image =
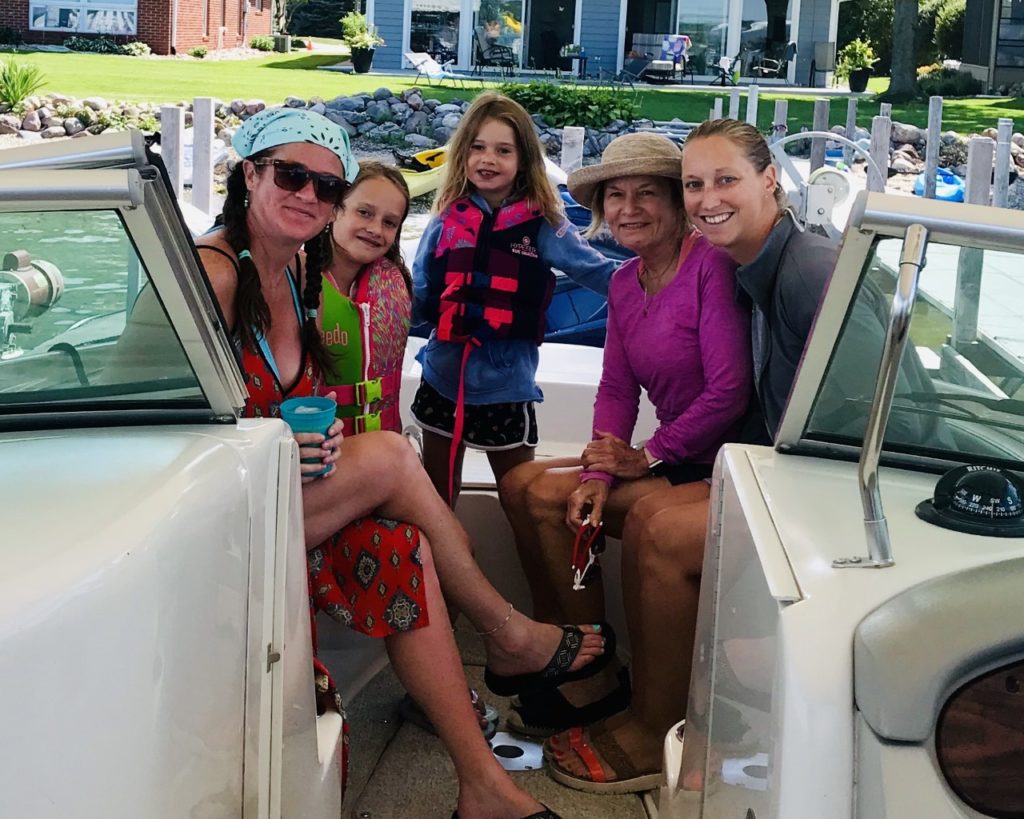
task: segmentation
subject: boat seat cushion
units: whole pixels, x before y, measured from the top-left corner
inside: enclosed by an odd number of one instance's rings
[[[941,707],[953,690],[975,676],[1005,664],[1024,659],[1024,608],[1021,604],[1021,590],[1024,586],[1024,557],[968,569],[917,585],[889,600],[862,620],[854,636],[854,691],[856,703],[871,729],[887,740],[921,743],[931,735]],[[970,548],[972,538],[965,536],[964,548]]]

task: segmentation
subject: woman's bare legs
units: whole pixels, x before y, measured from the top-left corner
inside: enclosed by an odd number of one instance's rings
[[[500,495],[514,532],[517,546],[534,599],[534,617],[545,622],[594,622],[604,619],[605,607],[603,586],[599,583],[590,584],[585,590],[573,591],[569,567],[574,535],[565,523],[566,503],[569,495],[578,484],[580,469],[568,460],[546,462],[537,462],[511,470],[500,485]],[[664,478],[650,478],[622,483],[611,491],[604,514],[604,529],[609,536],[621,538],[628,513],[641,498],[670,486]],[[572,705],[582,706],[601,698],[619,685],[617,663],[612,663],[600,673],[590,678],[561,686],[559,690]]]
[[[703,480],[660,490],[637,500],[625,521],[622,572],[626,613],[633,652],[633,698],[629,709],[607,721],[603,727],[626,752],[639,771],[656,770],[660,767],[664,735],[684,714],[689,685],[708,512],[709,487]],[[559,753],[560,764],[579,775],[586,775],[586,768],[574,753]],[[671,635],[671,646],[665,646],[665,635]],[[617,774],[605,764],[608,776]]]
[[[303,485],[306,544],[318,544],[349,522],[373,512],[382,516],[408,522],[418,527],[432,545],[434,561],[445,595],[463,612],[478,631],[485,632],[506,624],[485,640],[489,669],[500,676],[543,670],[558,646],[563,632],[556,626],[538,623],[516,611],[505,623],[509,610],[508,604],[488,581],[473,558],[466,533],[432,485],[412,447],[396,432],[370,432],[344,439],[334,473],[328,477]],[[570,668],[577,670],[603,652],[603,639],[585,625],[582,649]]]
[[[428,611],[432,612],[429,624],[422,628],[389,636],[385,641],[396,675],[433,723],[454,764],[459,783],[458,813],[465,819],[517,819],[541,809],[540,804],[528,794],[517,787],[497,762],[481,732],[477,715],[466,694],[467,684],[445,609],[429,545],[423,537],[420,546]]]

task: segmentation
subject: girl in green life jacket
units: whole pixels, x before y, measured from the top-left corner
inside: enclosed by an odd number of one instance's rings
[[[411,277],[399,250],[400,231],[409,209],[409,191],[400,173],[393,167],[369,161],[361,163],[358,175],[337,210],[332,231],[332,261],[324,273],[323,308],[320,333],[330,356],[321,393],[335,392],[345,436],[379,429],[400,431],[399,394],[403,357],[409,329],[411,310]]]

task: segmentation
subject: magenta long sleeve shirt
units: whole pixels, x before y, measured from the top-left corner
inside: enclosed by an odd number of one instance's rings
[[[658,293],[647,298],[638,280],[639,258],[624,263],[613,276],[609,292],[609,313],[602,374],[595,402],[593,432],[611,432],[629,442],[637,418],[641,388],[647,391],[660,425],[645,447],[654,458],[670,463],[712,463],[720,446],[734,433],[747,408],[752,387],[749,314],[735,300],[735,262],[700,236],[671,282]],[[613,480],[607,473],[584,472],[582,479]]]

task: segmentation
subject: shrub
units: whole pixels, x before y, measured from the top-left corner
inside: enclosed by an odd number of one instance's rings
[[[19,46],[22,41],[22,35],[19,31],[9,26],[0,26],[0,43],[7,45]]]
[[[835,74],[841,79],[847,79],[853,71],[872,68],[878,59],[870,40],[864,40],[856,38],[843,47],[838,55]]]
[[[935,40],[937,48],[941,56],[950,59],[960,59],[962,55],[965,26],[965,17],[966,5],[965,0],[952,0],[941,8],[936,17],[935,26]]]
[[[360,48],[373,48],[378,45],[385,45],[385,41],[378,35],[376,26],[370,26],[365,15],[356,11],[352,11],[341,17],[340,21],[343,32],[343,40],[351,49]]]
[[[629,121],[636,118],[639,108],[634,98],[620,91],[565,86],[535,81],[525,84],[508,83],[500,86],[500,92],[515,100],[532,113],[540,115],[548,125],[556,127],[572,125],[596,128],[603,127],[613,120],[618,119]]]
[[[187,54],[192,57],[199,59],[203,58],[207,55],[208,51],[207,47],[199,45],[192,48],[188,49]]]
[[[83,37],[73,36],[64,40],[63,46],[71,50],[103,54],[120,54],[124,53],[121,46],[117,44],[114,40],[108,37]]]
[[[145,42],[139,41],[134,41],[124,45],[122,48],[122,53],[129,56],[146,56],[151,54],[151,48]]]
[[[894,13],[894,0],[848,0],[839,4],[839,16],[837,40],[837,46],[840,50],[853,40],[859,38],[870,41],[879,59],[874,71],[879,74],[886,74],[890,71],[892,51],[892,29]]]
[[[274,47],[274,39],[270,36],[255,36],[250,39],[249,44],[250,48],[261,51],[272,51]]]
[[[982,82],[969,73],[950,68],[941,68],[925,75],[919,79],[919,86],[923,95],[927,97],[933,96],[954,97],[972,96],[981,93],[983,88]]]
[[[0,64],[0,100],[16,106],[45,85],[45,76],[37,66],[26,63],[19,63],[12,57]]]

